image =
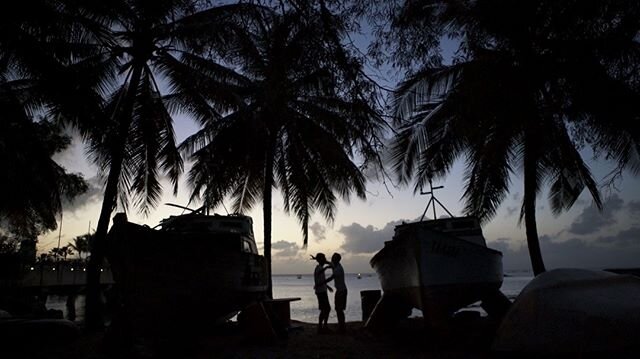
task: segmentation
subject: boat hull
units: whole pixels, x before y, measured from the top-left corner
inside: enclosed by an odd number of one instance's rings
[[[565,354],[583,353],[636,353],[635,358],[640,351],[640,343],[637,336],[640,331],[640,278],[630,275],[614,274],[609,272],[571,268],[564,268],[547,271],[533,278],[521,292],[502,321],[494,339],[493,350],[499,352],[540,353],[539,357],[560,357],[561,352]]]
[[[399,299],[409,307],[419,309],[426,313],[436,313],[447,314],[480,300],[488,294],[499,289],[502,283],[502,253],[450,235],[417,226],[399,234],[372,258],[371,265],[377,273],[385,296],[392,296]]]
[[[267,288],[266,267],[262,256],[252,253],[247,253],[225,243],[223,238],[216,238],[206,234],[168,232],[158,231],[128,222],[114,224],[109,234],[107,256],[111,266],[119,298],[119,313],[127,322],[129,327],[135,331],[151,332],[165,330],[169,326],[187,328],[178,324],[188,324],[190,328],[198,328],[232,315],[250,303],[265,296]]]

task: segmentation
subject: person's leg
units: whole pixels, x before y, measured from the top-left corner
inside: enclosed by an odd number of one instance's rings
[[[321,308],[321,323],[322,329],[323,331],[327,331],[328,319],[331,309],[329,302],[327,293],[323,293],[319,295],[320,306]]]
[[[334,298],[336,312],[338,320],[339,328],[339,332],[344,332],[346,328],[345,317],[344,312],[346,308],[346,301],[347,291],[337,291]]]
[[[322,312],[322,325],[324,330],[326,330],[328,327],[328,319],[330,311],[328,310],[326,310]]]
[[[344,311],[342,310],[336,310],[339,326],[339,330],[340,332],[344,332],[346,331],[345,316]]]
[[[318,319],[318,333],[321,333],[322,331],[322,326],[324,314],[323,304],[321,296],[317,292],[316,294],[318,302],[319,309],[320,311]]]

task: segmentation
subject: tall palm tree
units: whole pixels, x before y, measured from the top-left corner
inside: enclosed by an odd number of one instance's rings
[[[400,130],[393,146],[393,165],[401,180],[408,182],[415,176],[417,189],[430,178],[446,175],[456,159],[465,156],[466,168],[465,212],[477,215],[484,220],[491,219],[507,193],[511,174],[520,166],[524,174],[524,196],[520,218],[525,220],[527,241],[534,273],[539,274],[545,270],[540,250],[535,217],[536,198],[546,183],[550,185],[551,208],[556,214],[571,207],[585,187],[589,190],[597,206],[601,206],[598,189],[579,151],[586,141],[609,153],[621,167],[630,167],[637,172],[640,139],[637,130],[624,122],[638,119],[639,91],[637,69],[640,62],[640,47],[636,39],[640,27],[638,6],[615,1],[591,3],[568,1],[480,2],[467,3],[432,1],[420,3],[407,0],[405,9],[418,19],[429,18],[441,27],[462,35],[461,56],[454,65],[426,68],[413,74],[399,86],[394,105]]]
[[[109,37],[98,45],[102,51],[89,58],[88,67],[98,73],[111,73],[113,69],[117,69],[118,76],[102,78],[111,80],[102,85],[113,89],[105,102],[103,115],[87,134],[94,160],[106,175],[105,193],[88,266],[87,325],[92,328],[100,328],[99,268],[104,260],[105,242],[111,214],[118,203],[126,209],[130,197],[134,197],[134,203],[144,214],[157,205],[162,190],[158,172],[163,171],[171,182],[176,193],[178,180],[183,168],[183,161],[177,150],[171,114],[199,107],[203,101],[195,83],[185,85],[180,79],[198,77],[202,67],[211,66],[211,60],[193,50],[202,46],[199,41],[204,38],[210,43],[224,40],[223,33],[228,19],[233,18],[237,7],[230,5],[206,9],[196,13],[200,2],[195,0],[161,0],[152,2],[141,0],[118,0],[105,7],[99,4],[91,8],[93,17],[101,19],[101,24],[107,24]]]
[[[236,37],[235,41],[223,56],[238,72],[210,71],[211,88],[225,89],[236,96],[233,102],[224,104],[232,109],[221,116],[207,118],[203,128],[184,142],[180,147],[195,161],[188,178],[193,187],[192,196],[212,208],[228,197],[232,197],[234,211],[243,212],[252,208],[261,198],[263,205],[264,227],[264,253],[268,268],[269,292],[271,297],[271,239],[272,193],[275,187],[283,194],[285,211],[294,213],[301,224],[304,247],[308,240],[308,223],[313,212],[317,210],[330,221],[334,219],[338,196],[347,199],[354,193],[361,198],[365,198],[365,176],[355,160],[375,161],[378,140],[383,122],[371,105],[371,87],[359,74],[360,67],[339,42],[340,28],[337,22],[328,27],[331,16],[325,12],[323,18],[297,12],[282,15],[265,12]]]

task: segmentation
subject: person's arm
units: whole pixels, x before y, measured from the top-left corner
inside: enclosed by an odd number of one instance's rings
[[[332,270],[332,274],[327,278],[325,280],[322,284],[326,284],[333,280],[334,280],[333,267],[331,264],[328,264],[325,268],[324,266],[322,270],[325,271],[328,269],[330,269]]]
[[[327,285],[327,289],[331,292],[333,291],[333,288],[332,288],[326,284],[335,278],[334,277],[332,272],[332,274],[328,279],[327,277],[324,281],[317,285],[314,285],[314,291],[320,285]],[[330,263],[328,265],[322,268],[322,270],[323,272],[330,268],[333,270],[333,268]]]

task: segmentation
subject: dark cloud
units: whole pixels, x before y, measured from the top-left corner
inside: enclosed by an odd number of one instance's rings
[[[316,240],[319,241],[326,239],[326,227],[322,225],[318,222],[314,222],[309,228],[312,232]]]
[[[63,205],[64,210],[74,212],[83,207],[89,204],[98,202],[102,199],[103,193],[103,187],[100,179],[96,176],[86,179],[88,189],[86,192],[75,198],[72,201],[64,200]]]
[[[580,206],[584,206],[588,204],[588,201],[583,199],[579,199],[575,201],[574,205]]]
[[[617,223],[613,215],[622,208],[624,203],[618,196],[614,194],[603,203],[603,210],[601,211],[594,205],[587,206],[583,209],[582,213],[578,215],[568,230],[571,233],[581,235],[591,234],[596,232],[607,226]]]
[[[348,226],[344,226],[339,229],[339,232],[344,235],[345,241],[341,248],[346,252],[353,254],[360,254],[377,252],[379,250],[384,246],[384,242],[392,239],[395,227],[403,222],[403,220],[388,222],[381,230],[370,225],[364,227],[358,223],[354,223]]]
[[[510,217],[514,215],[518,210],[518,207],[513,207],[507,206],[506,209],[507,212],[506,217]]]
[[[540,237],[540,245],[543,258],[548,269],[568,267],[599,269],[618,267],[638,267],[640,263],[640,226],[617,232],[616,235],[599,237],[594,240],[589,240],[574,238],[564,241],[554,241],[550,236],[544,235]],[[503,238],[489,242],[488,246],[503,252],[503,266],[506,271],[527,270],[531,269],[529,254],[526,245],[514,249],[509,246],[510,240]]]
[[[273,243],[271,248],[276,252],[273,256],[284,257],[289,257],[296,256],[301,248],[295,243],[281,240]]]
[[[630,201],[627,203],[627,207],[630,213],[635,214],[640,213],[640,201]]]
[[[640,246],[640,227],[633,227],[628,229],[620,231],[617,235],[613,236],[602,236],[597,238],[596,242],[604,244],[612,245],[616,247],[623,248],[627,248],[636,246]],[[640,263],[640,257],[639,260]]]

